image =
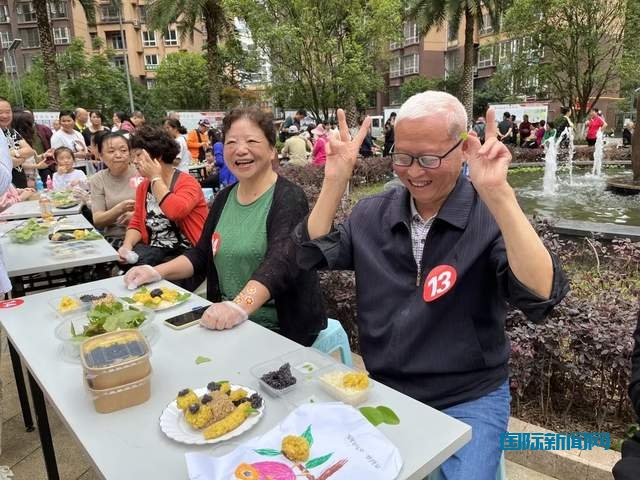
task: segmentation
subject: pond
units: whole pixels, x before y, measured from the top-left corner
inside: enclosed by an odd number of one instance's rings
[[[622,168],[604,168],[602,177],[594,177],[590,175],[592,169],[574,167],[571,183],[568,170],[564,168],[558,168],[558,185],[555,195],[544,195],[543,190],[543,170],[529,168],[509,170],[509,184],[515,189],[520,204],[525,213],[551,219],[566,219],[636,226],[640,226],[640,195],[623,196],[615,194],[605,189],[605,177],[633,176],[631,170]]]

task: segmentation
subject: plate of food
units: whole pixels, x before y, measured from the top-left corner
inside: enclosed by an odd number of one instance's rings
[[[249,430],[258,423],[264,412],[264,402],[261,396],[251,388],[244,386],[232,384],[226,381],[210,382],[207,387],[192,389],[187,388],[180,391],[174,400],[167,405],[159,419],[161,430],[170,438],[181,443],[198,445],[219,443],[235,437]]]
[[[88,229],[84,229],[62,230],[58,230],[51,234],[49,234],[49,241],[58,243],[73,241],[89,241],[98,240],[104,238],[98,232],[93,229]]]
[[[157,287],[142,287],[136,290],[131,297],[120,297],[127,303],[157,311],[165,310],[185,302],[191,297],[191,293],[166,286],[161,286]]]
[[[7,233],[12,242],[17,243],[26,243],[37,240],[47,234],[49,230],[48,225],[42,223],[35,219],[31,218],[9,231]]]
[[[75,197],[72,191],[63,191],[59,192],[52,192],[52,203],[54,208],[59,209],[64,209],[71,208],[75,206],[79,205],[80,201]]]

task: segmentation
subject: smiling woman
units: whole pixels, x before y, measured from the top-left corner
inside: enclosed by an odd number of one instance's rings
[[[163,277],[169,280],[175,280],[206,272],[208,299],[215,303],[204,313],[201,323],[207,328],[220,330],[234,327],[248,318],[305,345],[311,345],[321,330],[326,327],[326,316],[324,312],[316,272],[302,272],[295,263],[295,247],[290,236],[293,229],[308,213],[308,204],[303,191],[297,186],[276,174],[272,168],[272,160],[276,153],[275,146],[276,136],[271,115],[261,111],[257,106],[231,110],[223,120],[224,148],[224,159],[229,169],[238,179],[237,183],[222,190],[216,197],[197,245],[175,260],[159,265],[155,269],[133,268],[125,277],[125,284],[139,285]]]

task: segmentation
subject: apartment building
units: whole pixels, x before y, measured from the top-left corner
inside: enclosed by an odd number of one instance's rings
[[[30,70],[33,63],[33,59],[41,54],[38,31],[33,3],[28,1],[0,0],[0,71],[17,75]],[[61,52],[69,44],[75,33],[72,17],[72,9],[70,0],[49,0],[47,5],[56,51]],[[22,40],[16,50],[10,51],[10,47],[15,39]]]
[[[416,21],[406,21],[403,25],[403,37],[398,41],[393,42],[389,45],[390,55],[387,87],[385,91],[377,93],[376,104],[376,112],[381,115],[383,106],[398,106],[401,102],[400,90],[402,85],[416,76],[422,76],[430,78],[445,78],[462,65],[464,40],[464,24],[457,30],[453,29],[448,25],[438,29],[432,29],[426,36],[420,36]]]
[[[156,71],[164,55],[184,50],[201,53],[204,42],[203,33],[195,32],[193,40],[188,39],[182,40],[175,24],[163,32],[154,31],[148,28],[146,5],[145,0],[122,0],[122,12],[110,2],[98,1],[95,6],[96,20],[95,25],[89,24],[80,2],[71,0],[48,0],[49,19],[57,52],[62,52],[74,37],[83,40],[88,53],[96,52],[103,47],[111,48],[117,53],[112,62],[117,66],[124,68],[124,57],[127,56],[131,75],[150,88],[154,85]],[[41,55],[40,44],[34,6],[31,1],[0,0],[0,72],[19,75],[30,70],[34,57]],[[9,48],[15,38],[21,39],[21,43],[13,53]]]
[[[88,25],[83,9],[78,6],[74,9],[73,23],[78,36],[84,40],[87,51],[96,51],[102,46],[116,51],[113,61],[116,66],[124,68],[126,54],[128,62],[130,74],[151,89],[155,84],[156,71],[162,60],[166,55],[180,51],[202,52],[204,43],[204,23],[194,34],[193,41],[188,37],[181,39],[177,27],[173,25],[161,32],[150,29],[147,20],[147,2],[143,0],[122,0],[122,12],[109,1],[99,1],[96,5],[96,25]]]

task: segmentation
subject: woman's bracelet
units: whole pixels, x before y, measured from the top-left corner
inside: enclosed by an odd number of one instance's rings
[[[152,178],[151,177],[150,184],[152,187],[154,183],[155,182],[159,180],[162,180],[162,177],[160,176],[156,176]]]

